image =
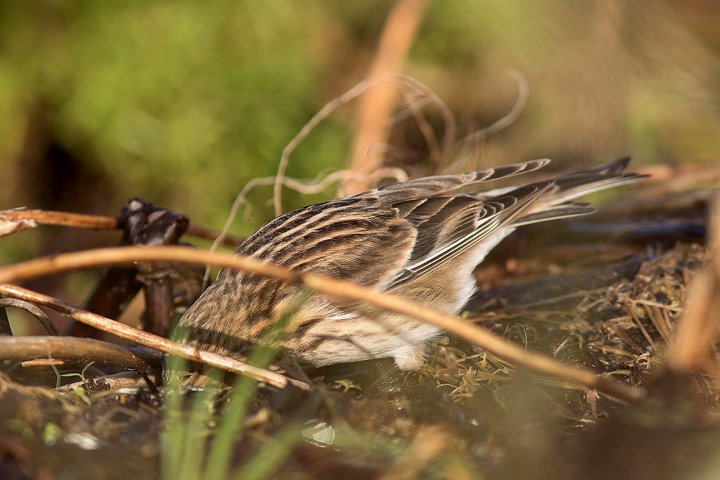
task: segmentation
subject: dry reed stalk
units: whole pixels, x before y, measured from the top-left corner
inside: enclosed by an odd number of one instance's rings
[[[252,366],[238,360],[178,343],[168,339],[123,324],[102,316],[89,312],[56,298],[13,285],[0,283],[0,294],[20,299],[50,308],[62,313],[75,320],[119,337],[127,339],[139,344],[193,361],[212,366],[228,371],[244,375],[277,387],[282,389],[289,384],[308,390],[310,386],[303,382],[291,379],[275,372]],[[109,264],[120,264],[128,262],[122,261]],[[128,250],[138,248],[143,247],[129,247]],[[124,250],[120,248],[108,250]]]
[[[136,261],[166,261],[186,263],[200,263],[241,270],[304,286],[337,299],[347,301],[364,301],[439,327],[520,366],[545,374],[566,379],[624,400],[637,400],[645,395],[644,389],[610,379],[583,368],[570,367],[542,354],[526,351],[521,347],[459,317],[432,310],[404,298],[363,287],[341,280],[295,271],[247,257],[191,250],[183,247],[117,247],[75,252],[40,258],[0,268],[0,283],[15,282],[34,277],[93,267],[127,264]],[[200,351],[111,321],[114,325],[110,333],[129,338],[144,345],[150,342],[163,348],[158,349],[206,363],[210,360],[215,362],[228,361],[227,357]],[[78,312],[78,308],[39,293],[34,302],[52,306],[71,315]],[[27,290],[9,285],[0,285],[0,293],[27,300]],[[104,322],[99,322],[94,314],[84,311],[78,320],[106,330],[109,326]],[[242,368],[250,368],[244,364],[240,364]]]
[[[711,251],[711,262],[691,280],[688,289],[687,306],[676,329],[675,335],[667,351],[667,364],[673,370],[686,373],[703,368],[707,361],[711,348],[716,342],[720,333],[720,194],[716,194],[712,203],[709,227],[709,247]]]
[[[381,160],[367,154],[368,146],[385,143],[388,135],[387,122],[391,115],[398,96],[397,85],[385,84],[377,87],[360,101],[358,108],[355,136],[351,150],[349,169],[357,171],[370,173],[381,166]],[[390,12],[380,39],[377,53],[370,71],[370,77],[402,73],[404,62],[426,8],[429,2],[425,0],[399,0]],[[367,183],[355,180],[345,183],[341,189],[340,196],[356,194],[369,189]]]

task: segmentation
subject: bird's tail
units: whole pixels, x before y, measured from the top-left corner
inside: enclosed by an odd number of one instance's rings
[[[589,169],[575,172],[555,178],[552,187],[548,188],[545,194],[535,202],[526,215],[521,216],[512,222],[513,227],[555,219],[572,217],[591,213],[595,210],[586,204],[573,202],[575,198],[599,191],[636,182],[648,176],[630,172],[625,172],[631,157],[624,157]]]

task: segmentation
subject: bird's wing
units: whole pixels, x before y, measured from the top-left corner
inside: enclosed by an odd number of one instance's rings
[[[390,184],[369,192],[358,194],[362,196],[375,193],[381,194],[383,204],[395,204],[415,200],[425,199],[429,196],[443,194],[448,195],[465,191],[477,190],[478,185],[489,181],[501,179],[535,171],[547,165],[551,160],[545,159],[537,159],[520,163],[468,173],[431,176],[403,182]]]
[[[459,185],[459,178],[447,183],[448,190],[438,190],[421,199],[412,189],[407,200],[394,203],[400,214],[417,229],[416,241],[408,263],[391,281],[391,286],[396,286],[426,273],[469,250],[502,229],[550,220],[588,214],[594,210],[585,204],[570,202],[573,198],[600,190],[634,182],[645,177],[634,173],[624,173],[630,158],[622,158],[593,168],[564,175],[548,181],[542,181],[519,187],[513,187],[480,192],[473,192],[480,180],[474,179],[463,185]],[[490,175],[483,174],[476,177],[489,180],[537,169],[548,162],[536,161],[537,163],[514,165]],[[431,177],[423,181],[431,183],[435,177]]]
[[[452,243],[473,230],[481,209],[488,222],[513,202],[509,197],[496,202],[482,202],[460,193],[466,188],[477,190],[476,184],[536,170],[547,164],[549,160],[535,160],[514,165],[464,174],[429,177],[389,185],[354,196],[308,206],[280,216],[259,229],[240,246],[237,252],[294,269],[342,278],[358,284],[383,288],[405,268],[424,257],[420,252],[429,252],[434,248]]]
[[[257,231],[240,246],[236,253],[247,255],[298,270],[336,277],[367,286],[381,286],[408,262],[415,242],[416,232],[411,224],[398,215],[397,210],[378,201],[376,194],[346,198],[309,206],[280,216]]]
[[[408,262],[392,279],[390,286],[394,287],[433,270],[440,265],[466,252],[508,225],[554,185],[549,181],[517,188],[511,192],[489,199],[479,199],[471,195],[447,196],[443,195],[430,197],[421,202],[414,201],[415,206],[410,210],[407,205],[401,205],[401,210],[405,213],[404,218],[410,222],[416,230],[416,240]]]
[[[486,182],[537,170],[547,164],[548,160],[538,160],[465,174],[428,177],[389,185],[354,196],[313,205],[280,216],[258,230],[236,252],[300,270],[338,277],[360,284],[380,288],[396,286],[420,275],[424,275],[443,263],[464,253],[503,228],[588,213],[593,210],[584,205],[566,202],[571,198],[592,191],[635,181],[640,176],[623,173],[628,160],[622,159],[595,168],[520,187],[479,192]]]

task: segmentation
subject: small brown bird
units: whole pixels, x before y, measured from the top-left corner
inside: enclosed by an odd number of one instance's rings
[[[384,186],[361,194],[308,206],[279,216],[259,229],[240,246],[236,253],[271,262],[297,270],[336,277],[413,300],[425,306],[448,313],[458,313],[476,289],[473,270],[499,242],[521,225],[591,213],[591,207],[569,201],[579,196],[639,180],[643,176],[624,172],[630,159],[623,158],[597,167],[517,187],[480,191],[486,182],[538,170],[550,161],[538,160],[465,174],[433,176]],[[341,305],[317,294],[301,304],[289,322],[282,346],[299,360],[314,367],[391,356],[400,369],[416,369],[423,365],[426,341],[438,335],[439,328],[365,304]],[[180,327],[188,344],[231,356],[245,356],[252,345],[261,340],[271,324],[289,307],[298,291],[297,286],[243,272],[222,270],[215,281],[181,318]]]

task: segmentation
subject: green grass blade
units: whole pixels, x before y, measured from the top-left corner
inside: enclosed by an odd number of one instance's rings
[[[300,426],[291,424],[282,430],[270,440],[261,446],[260,451],[253,456],[249,461],[244,464],[234,476],[238,480],[260,480],[265,479],[274,472],[291,451],[302,439],[300,432]]]
[[[211,432],[209,422],[213,416],[213,401],[219,391],[216,384],[207,384],[204,389],[196,394],[191,406],[189,414],[185,422],[185,432],[182,444],[182,454],[179,475],[176,480],[199,480],[207,450],[206,445]],[[207,376],[213,377],[212,373]]]
[[[234,385],[231,398],[219,421],[219,427],[210,450],[204,476],[206,480],[222,479],[226,478],[236,436],[242,431],[242,423],[248,407],[254,396],[257,386],[256,381],[248,377],[238,376]]]
[[[231,399],[220,420],[218,429],[210,450],[204,478],[208,480],[222,479],[226,478],[230,465],[235,439],[243,430],[243,420],[256,391],[257,385],[256,381],[246,377],[238,376],[235,382]],[[248,363],[256,366],[265,367],[272,361],[277,354],[279,345],[286,334],[286,328],[290,320],[301,306],[310,296],[309,292],[300,291],[292,302],[290,306],[277,320],[258,346],[253,351],[248,359]]]
[[[179,357],[168,357],[165,370],[169,376],[165,386],[164,413],[165,424],[160,438],[161,448],[161,477],[167,479],[178,479],[184,440],[186,432],[182,416],[182,399],[181,378],[175,372],[181,371],[187,362]]]

